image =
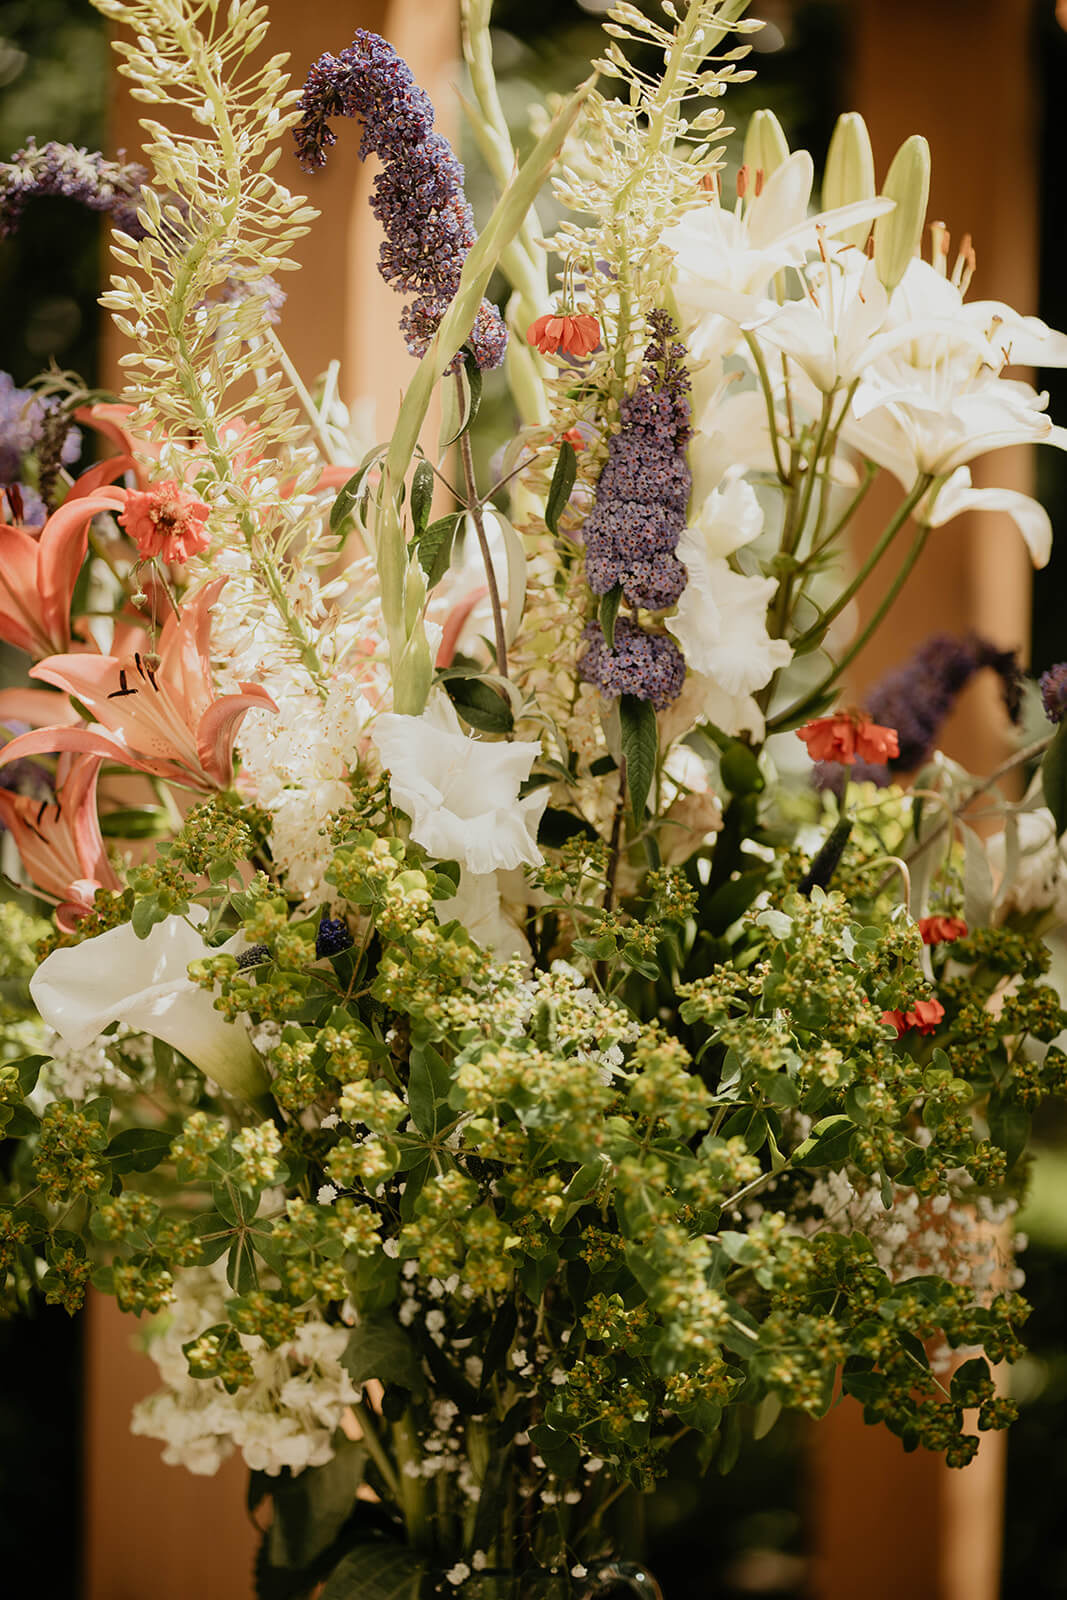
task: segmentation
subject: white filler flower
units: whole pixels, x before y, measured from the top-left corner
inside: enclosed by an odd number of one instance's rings
[[[206,909],[193,905],[188,919],[174,914],[155,926],[144,940],[137,937],[131,925],[126,923],[71,947],[57,949],[40,965],[30,982],[31,995],[42,1017],[71,1048],[85,1048],[113,1023],[120,1022],[174,1046],[226,1092],[249,1099],[265,1092],[269,1082],[244,1025],[227,1021],[214,1007],[211,993],[195,985],[188,976],[189,963],[213,954],[193,924],[207,920]],[[228,950],[241,940],[231,940],[221,949]]]
[[[374,721],[370,736],[389,775],[392,798],[412,819],[411,837],[438,860],[457,860],[470,871],[480,875],[542,861],[535,837],[549,793],[545,785],[522,799],[518,793],[541,749],[536,742],[486,742],[464,734],[451,702],[442,694],[434,696],[425,711],[417,717],[386,712]]]

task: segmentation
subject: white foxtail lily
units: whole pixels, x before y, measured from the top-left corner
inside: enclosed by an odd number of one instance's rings
[[[203,923],[208,914],[201,906],[190,907],[189,919],[173,914],[153,927],[146,939],[139,939],[130,924],[123,924],[73,946],[57,949],[43,961],[30,981],[30,993],[43,1019],[73,1049],[85,1048],[116,1021],[171,1045],[228,1093],[251,1101],[266,1091],[269,1080],[244,1025],[226,1020],[214,1007],[212,993],[194,984],[188,975],[189,964],[214,953],[192,923]],[[244,942],[238,937],[220,948],[227,951]]]

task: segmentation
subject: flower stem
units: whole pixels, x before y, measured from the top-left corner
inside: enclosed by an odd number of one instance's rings
[[[497,670],[502,677],[507,677],[508,671],[505,625],[497,580],[485,528],[482,502],[478,494],[469,429],[465,429],[459,440],[460,453],[467,493],[466,505],[474,524],[485,569],[490,602],[493,616]],[[460,388],[460,406],[463,402],[461,373],[456,373],[456,381]]]

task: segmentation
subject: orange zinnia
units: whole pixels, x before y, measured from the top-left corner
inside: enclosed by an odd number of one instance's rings
[[[805,742],[812,760],[835,762],[850,766],[858,759],[874,764],[882,763],[900,754],[896,730],[874,723],[865,713],[850,710],[814,720],[797,730],[797,736]]]

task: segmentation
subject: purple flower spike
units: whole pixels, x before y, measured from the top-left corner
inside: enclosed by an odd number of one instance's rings
[[[680,651],[669,635],[647,632],[626,618],[618,618],[615,625],[613,649],[608,648],[599,623],[590,623],[582,635],[590,647],[578,663],[578,672],[583,681],[593,684],[608,699],[628,694],[650,702],[657,711],[664,710],[680,693],[685,677],[685,661]]]
[[[428,96],[416,84],[409,68],[384,38],[359,29],[350,45],[335,56],[326,53],[309,69],[300,105],[304,115],[295,132],[298,160],[308,173],[325,166],[327,152],[336,142],[330,119],[357,116],[363,121],[358,158],[377,155],[383,167],[374,182],[372,207],[387,235],[378,256],[381,275],[399,291],[416,296],[402,315],[400,325],[412,355],[423,355],[458,288],[463,263],[475,239],[472,210],[463,192],[463,169],[446,138],[433,131],[434,111]],[[484,299],[469,338],[480,368],[491,369],[501,365],[508,336],[497,309]]]
[[[1061,723],[1067,713],[1067,663],[1060,663],[1052,667],[1040,677],[1039,682],[1044,710],[1049,721],[1055,724]]]
[[[115,226],[137,240],[146,232],[136,218],[141,189],[147,177],[146,169],[137,163],[108,162],[100,153],[90,153],[74,146],[50,142],[39,149],[32,137],[9,163],[0,163],[0,238],[15,234],[27,201],[38,196],[64,196],[94,211],[110,213]]]

